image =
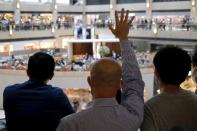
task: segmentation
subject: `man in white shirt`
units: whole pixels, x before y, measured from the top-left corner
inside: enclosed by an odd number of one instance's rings
[[[78,113],[69,116],[62,119],[57,131],[137,131],[143,119],[144,100],[143,98],[144,84],[137,62],[136,57],[134,53],[133,46],[128,40],[129,28],[133,21],[134,17],[128,22],[128,16],[129,12],[127,9],[126,14],[123,8],[120,19],[119,20],[118,15],[116,11],[116,25],[115,29],[110,26],[109,27],[114,35],[120,40],[120,45],[122,53],[122,73],[121,71],[121,67],[117,61],[108,58],[104,58],[94,63],[91,70],[90,75],[88,78],[88,82],[91,88],[91,92],[93,97],[93,101],[89,105],[87,109]],[[123,86],[121,103],[119,105],[115,97],[122,84],[123,82]],[[120,79],[122,75],[122,80]]]

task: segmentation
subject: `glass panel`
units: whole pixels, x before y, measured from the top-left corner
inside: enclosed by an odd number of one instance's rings
[[[153,2],[164,2],[177,1],[191,1],[189,0],[153,0]]]
[[[13,2],[13,0],[0,0],[0,3],[7,2]]]
[[[82,5],[83,4],[83,0],[57,0],[57,3],[61,4],[72,5]]]
[[[51,0],[21,0],[19,1],[24,2],[37,3],[51,3],[53,1]]]
[[[87,0],[86,3],[88,5],[97,5],[106,4],[110,4],[110,0]]]
[[[57,0],[57,3],[65,4],[70,5],[71,1],[69,0]]]
[[[146,1],[144,0],[117,0],[118,5],[119,4],[130,3],[141,3]]]

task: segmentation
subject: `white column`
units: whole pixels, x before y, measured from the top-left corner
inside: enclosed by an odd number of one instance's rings
[[[83,10],[82,15],[83,25],[86,26],[86,18],[87,20],[86,13],[86,0],[83,0],[83,4],[82,7],[83,5]]]
[[[152,18],[152,10],[153,0],[146,0],[146,16],[148,20],[151,20]]]
[[[21,18],[20,19],[21,15],[20,10],[21,7],[20,0],[15,0],[13,1],[14,15],[15,23],[18,24],[19,23]]]
[[[192,18],[194,23],[197,23],[197,0],[191,0],[191,18]]]
[[[57,12],[58,8],[57,1],[56,0],[52,0],[52,20],[55,26],[57,19],[57,14],[58,16]]]
[[[93,57],[96,58],[97,58],[97,43],[95,42],[91,43],[93,44]]]
[[[68,59],[71,60],[73,59],[73,43],[68,43]]]
[[[116,3],[118,1],[114,0],[110,0],[110,7],[109,5],[110,11],[110,17],[112,21],[112,23],[115,23],[115,17]]]

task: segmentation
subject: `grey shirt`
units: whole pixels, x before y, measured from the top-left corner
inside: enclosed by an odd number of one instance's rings
[[[158,95],[150,100],[145,104],[145,112],[144,121],[142,125],[141,131],[172,131],[173,128],[178,128],[178,127],[183,129],[183,131],[197,131],[197,96],[193,93],[189,91],[183,90],[181,90],[181,91],[175,94],[171,94],[163,93],[159,95]]]
[[[137,131],[143,119],[144,102],[143,95],[144,87],[144,83],[142,80],[141,74],[139,69],[134,51],[131,44],[127,41],[121,41],[120,44],[122,52],[122,77],[124,85],[122,95],[121,104],[118,104],[115,98],[110,98],[96,99],[90,103],[87,109],[75,114],[63,118],[57,130],[58,131]]]

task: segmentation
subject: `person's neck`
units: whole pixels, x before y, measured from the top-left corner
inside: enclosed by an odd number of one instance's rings
[[[113,87],[94,87],[94,89],[93,87],[91,91],[93,98],[93,100],[98,99],[112,98],[116,97],[117,91],[113,89],[115,88]]]
[[[44,80],[46,81],[42,80],[32,79],[30,79],[31,81],[42,84],[47,84],[48,80]]]
[[[180,86],[178,85],[173,85],[165,84],[161,84],[160,87],[161,93],[176,93],[182,90]]]
[[[93,100],[100,99],[106,99],[111,98],[115,98],[115,96],[93,96]]]

